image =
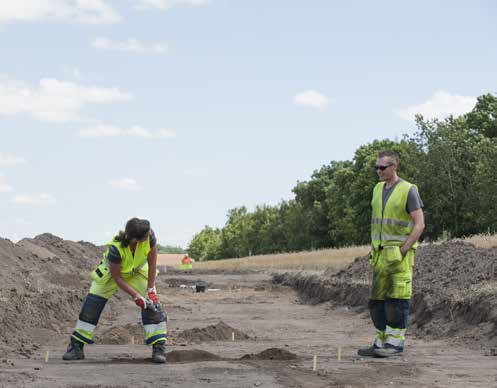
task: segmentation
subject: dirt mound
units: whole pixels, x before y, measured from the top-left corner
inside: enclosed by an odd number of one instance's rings
[[[195,349],[190,350],[175,350],[167,353],[167,362],[170,363],[190,362],[209,361],[214,361],[223,360],[223,358],[216,355],[212,353],[206,351]]]
[[[222,321],[219,322],[219,323],[202,328],[196,328],[185,330],[176,335],[177,340],[192,343],[192,342],[196,343],[212,341],[231,341],[233,333],[236,341],[249,339],[250,337],[244,333],[231,327]]]
[[[124,345],[133,343],[138,344],[144,344],[144,337],[143,328],[142,324],[133,324],[129,323],[125,325],[114,326],[109,329],[105,330],[101,335],[95,335],[95,342],[103,344]]]
[[[31,244],[39,248],[43,248],[50,252],[61,260],[62,264],[71,265],[79,269],[90,270],[100,261],[105,250],[105,247],[99,247],[87,242],[82,241],[78,242],[69,241],[53,235],[49,233],[45,233],[37,236],[33,239],[24,239],[18,242],[19,246]]]
[[[236,341],[251,339],[248,335],[238,330],[233,328],[221,321],[217,324],[208,326],[203,328],[196,328],[185,330],[176,334],[170,334],[168,344],[187,343],[197,343],[215,341],[232,341],[232,333],[234,333]],[[144,343],[143,327],[141,323],[131,324],[131,323],[114,326],[104,331],[100,334],[95,334],[95,342],[103,344],[124,345],[133,343],[138,344]]]
[[[297,360],[297,355],[286,350],[278,348],[270,348],[256,354],[249,354],[245,355],[240,358],[242,360]]]
[[[213,361],[226,360],[226,359],[206,351],[195,349],[190,350],[175,350],[167,353],[167,362],[170,363],[190,362],[209,361]],[[239,360],[297,360],[297,356],[289,351],[277,348],[270,348],[256,354],[247,354],[241,357]]]
[[[12,351],[28,356],[38,347],[37,342],[62,333],[70,320],[72,325],[76,319],[89,279],[87,269],[96,264],[103,250],[89,243],[82,244],[64,240],[46,233],[33,239],[25,239],[16,244],[8,240],[0,238],[0,275],[2,279],[0,285],[0,351],[7,353]]]
[[[27,239],[22,239],[24,240],[19,241],[16,245],[25,249],[25,250],[42,259],[52,259],[56,257],[56,254],[45,248],[41,246],[35,244],[31,242]]]
[[[420,247],[417,253],[415,261],[413,284],[414,293],[411,309],[411,331],[435,337],[456,337],[467,343],[479,344],[485,348],[494,348],[497,344],[497,260],[497,249],[486,249],[476,248],[473,244],[459,240],[454,240],[441,244],[427,244]],[[371,273],[367,257],[359,257],[345,269],[337,273],[326,272],[320,276],[309,276],[304,273],[273,275],[273,282],[290,286],[297,290],[302,300],[307,303],[317,303],[328,301],[366,309],[369,296]]]

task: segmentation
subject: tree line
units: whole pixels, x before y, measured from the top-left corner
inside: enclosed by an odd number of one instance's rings
[[[192,257],[203,260],[211,260],[243,257],[253,255],[369,244],[371,192],[378,180],[374,167],[378,152],[389,148],[400,154],[399,176],[418,186],[424,205],[426,228],[422,238],[434,240],[443,237],[459,237],[482,233],[494,233],[497,229],[497,135],[497,98],[491,94],[479,96],[473,110],[461,116],[442,119],[426,120],[421,116],[416,116],[416,131],[411,135],[404,135],[401,141],[385,140],[375,140],[356,149],[352,160],[330,162],[314,172],[308,181],[298,182],[293,189],[294,199],[281,201],[277,206],[260,205],[250,212],[243,206],[228,210],[226,225],[220,229],[206,226],[192,238],[187,251]]]
[[[165,245],[157,244],[157,249],[158,253],[163,254],[182,254],[187,252],[182,248],[183,247],[177,246]]]

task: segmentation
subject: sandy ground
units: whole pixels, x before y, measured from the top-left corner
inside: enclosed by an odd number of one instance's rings
[[[0,366],[0,387],[341,387],[382,387],[386,386],[423,387],[497,387],[497,357],[453,345],[449,342],[426,341],[421,338],[409,338],[407,351],[401,356],[394,359],[366,359],[356,355],[357,348],[369,344],[373,333],[368,317],[343,307],[335,308],[326,303],[315,306],[299,304],[295,292],[288,288],[271,286],[269,274],[223,275],[189,275],[167,274],[160,277],[158,288],[169,318],[168,327],[174,344],[168,347],[170,362],[164,365],[151,364],[149,348],[131,341],[118,345],[99,344],[85,347],[86,360],[76,362],[65,362],[61,359],[72,327],[56,338],[47,337],[43,332],[33,333],[43,345],[29,357],[8,358]],[[180,340],[178,334],[182,331],[216,324],[221,321],[249,336],[247,340],[202,341],[192,342]],[[139,311],[131,301],[120,304],[111,304],[105,310],[97,331],[99,338],[108,330],[139,322]],[[190,287],[180,288],[180,284],[191,285],[197,278],[208,282],[209,287],[221,290],[195,294]],[[240,360],[244,355],[257,354],[269,348],[279,348],[282,352],[270,351],[277,359],[259,359]],[[296,359],[286,360],[278,359],[284,351],[296,354]],[[313,371],[313,355],[317,355],[317,370]],[[46,351],[50,358],[45,362]],[[338,360],[338,348],[342,356]],[[220,359],[208,361],[216,356]]]

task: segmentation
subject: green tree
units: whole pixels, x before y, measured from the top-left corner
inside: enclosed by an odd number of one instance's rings
[[[477,103],[473,110],[465,116],[467,122],[468,128],[473,130],[487,137],[493,138],[497,137],[497,98],[491,94],[486,94],[477,98]]]
[[[223,258],[221,254],[221,230],[212,228],[208,226],[205,226],[204,229],[193,237],[189,245],[188,249],[188,253],[192,258],[200,260],[215,260]]]
[[[246,207],[243,206],[238,208],[234,208],[228,211],[228,220],[225,226],[222,230],[222,246],[221,248],[222,256],[226,258],[236,258],[248,256],[252,255],[252,250],[250,238],[252,225],[251,220],[251,216],[247,211]]]
[[[479,207],[479,223],[478,232],[482,232],[493,233],[497,232],[497,178],[495,171],[497,164],[497,137],[481,139],[478,150],[478,156],[475,171],[475,189],[478,194],[477,200]]]
[[[426,206],[426,235],[432,238],[436,238],[447,232],[454,237],[479,233],[479,218],[478,191],[475,179],[477,165],[479,157],[479,146],[483,136],[469,129],[464,118],[455,119],[451,117],[443,120],[432,120],[426,121],[419,115],[417,119],[418,131],[415,139],[424,151],[425,157],[419,161],[420,171],[421,190]]]
[[[328,165],[324,165],[318,170],[314,171],[309,181],[303,182],[298,182],[293,189],[296,203],[300,205],[304,211],[307,221],[304,225],[308,228],[308,237],[310,240],[307,245],[312,249],[328,247],[334,245],[329,232],[329,201],[327,201],[327,191],[329,187],[333,182],[335,173],[342,168],[344,162],[339,162],[333,161]]]

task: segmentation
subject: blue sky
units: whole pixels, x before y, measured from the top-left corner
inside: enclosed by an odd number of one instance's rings
[[[470,111],[478,95],[497,92],[496,3],[492,1],[420,1],[415,3],[351,1],[133,0],[19,0],[0,5],[0,44],[2,55],[0,70],[0,237],[16,240],[48,231],[67,239],[104,243],[133,216],[149,219],[161,243],[185,246],[204,225],[223,226],[228,209],[242,205],[273,204],[292,197],[291,190],[298,180],[307,180],[314,169],[333,160],[350,159],[358,146],[377,138],[395,138],[414,130],[412,117],[417,112],[431,118]]]

